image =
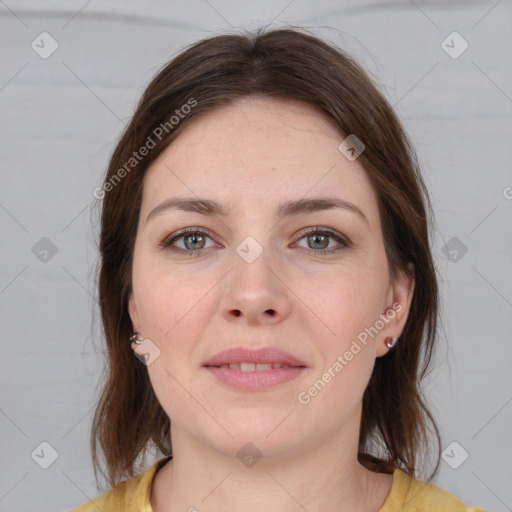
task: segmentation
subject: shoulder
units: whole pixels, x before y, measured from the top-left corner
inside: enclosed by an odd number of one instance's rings
[[[140,478],[144,473],[136,477],[122,482],[110,490],[92,499],[80,506],[71,510],[70,512],[96,512],[100,510],[107,512],[111,510],[116,510],[117,507],[122,507],[127,510],[132,510],[130,495],[133,496],[133,490],[136,490],[140,483]]]
[[[379,512],[392,512],[396,510],[400,510],[404,512],[485,512],[485,509],[467,506],[456,496],[441,488],[426,482],[413,479],[400,469],[396,469],[393,475],[393,482],[391,491],[383,507]]]
[[[119,483],[112,489],[92,499],[80,506],[71,510],[70,512],[98,512],[99,509],[103,512],[117,512],[121,510],[124,512],[151,512],[150,495],[152,482],[157,471],[161,467],[168,461],[170,457],[165,457],[155,463],[145,471],[134,477]]]

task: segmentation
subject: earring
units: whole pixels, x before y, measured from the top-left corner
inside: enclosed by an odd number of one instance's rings
[[[143,343],[143,340],[141,339],[139,339],[139,334],[137,333],[135,333],[129,338],[130,342],[133,342],[139,345]]]
[[[391,349],[392,348],[395,346],[398,340],[398,338],[396,337],[387,337],[385,341],[387,347]]]

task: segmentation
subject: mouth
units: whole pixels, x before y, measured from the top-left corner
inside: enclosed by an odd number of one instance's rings
[[[211,368],[229,368],[234,370],[238,370],[242,372],[259,372],[273,370],[283,368],[283,369],[300,368],[305,368],[305,366],[292,366],[280,363],[260,363],[243,362],[239,363],[234,363],[219,365],[207,365],[204,367]]]
[[[283,365],[279,363],[273,369],[271,363],[265,364],[243,363],[237,364],[235,363],[218,366],[206,366],[204,367],[217,381],[229,388],[242,391],[263,391],[291,381],[299,377],[307,368],[303,366],[293,366]]]
[[[289,353],[275,347],[267,347],[255,350],[243,347],[237,347],[222,351],[203,363],[204,367],[230,368],[246,372],[253,371],[266,371],[286,367],[291,368],[306,367],[306,363]]]
[[[260,391],[271,388],[292,380],[300,376],[307,367],[305,363],[294,356],[275,347],[269,347],[257,350],[253,350],[242,347],[222,351],[202,365],[221,383],[231,388],[246,391]]]

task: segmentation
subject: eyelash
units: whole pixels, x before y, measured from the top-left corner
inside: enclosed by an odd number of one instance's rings
[[[307,254],[315,256],[327,256],[341,251],[350,247],[351,245],[349,241],[334,231],[324,228],[316,227],[302,233],[301,231],[299,241],[311,234],[318,234],[327,235],[341,244],[341,247],[327,250],[318,250],[308,249],[306,250]],[[192,250],[183,250],[172,247],[172,243],[190,234],[196,234],[205,235],[212,238],[209,232],[206,230],[198,228],[186,228],[171,237],[168,237],[159,243],[159,247],[168,249],[173,252],[190,256],[201,254],[206,249]]]

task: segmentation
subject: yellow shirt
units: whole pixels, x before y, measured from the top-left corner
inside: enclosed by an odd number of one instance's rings
[[[402,470],[396,469],[393,474],[393,482],[391,490],[383,506],[379,512],[486,512],[485,509],[466,506],[455,496],[440,488],[422,481],[413,480]],[[166,457],[158,461],[145,471],[133,478],[123,481],[109,491],[74,509],[69,512],[122,512],[153,512],[150,501],[151,486],[156,472],[172,457]]]

